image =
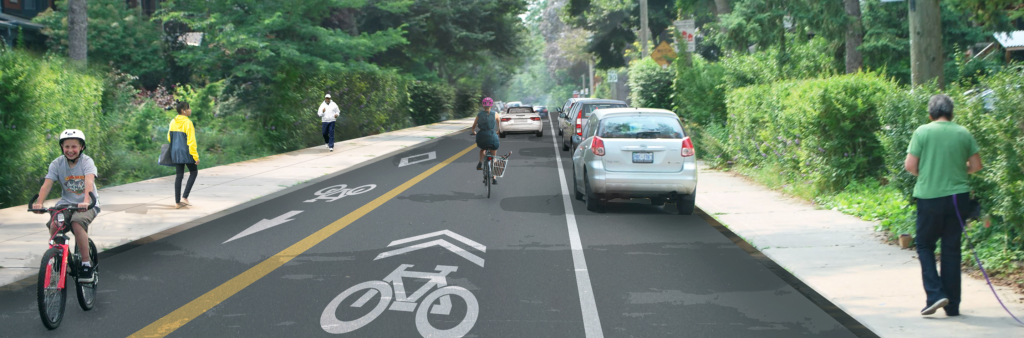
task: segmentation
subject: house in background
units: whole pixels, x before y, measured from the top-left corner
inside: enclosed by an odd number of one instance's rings
[[[55,0],[0,0],[0,39],[9,46],[13,45],[18,36],[20,28],[23,32],[27,43],[41,43],[45,41],[45,37],[41,33],[43,26],[30,21],[39,14],[51,8],[56,11]],[[140,7],[144,15],[148,17],[154,14],[163,0],[125,0],[125,4],[130,8]]]
[[[27,43],[42,42],[44,38],[40,32],[43,26],[32,22],[31,21],[35,16],[49,8],[54,8],[54,0],[0,0],[0,36],[7,45],[12,46],[19,33],[20,29],[24,35],[25,39]]]

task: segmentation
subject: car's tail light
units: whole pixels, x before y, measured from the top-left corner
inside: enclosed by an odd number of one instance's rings
[[[604,140],[599,137],[596,136],[592,138],[592,142],[591,147],[593,153],[597,156],[604,156],[605,154],[605,147],[603,141]]]
[[[507,122],[511,121],[511,118],[501,118],[500,121],[503,122]]]
[[[690,138],[691,137],[685,137],[682,142],[681,156],[686,157],[694,156],[695,152],[693,144]]]
[[[530,119],[533,121],[539,121],[542,119],[539,117],[531,117]]]
[[[576,134],[580,136],[582,136],[582,108],[577,116],[576,123]]]

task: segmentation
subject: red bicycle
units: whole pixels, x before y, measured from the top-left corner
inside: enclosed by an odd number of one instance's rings
[[[68,243],[70,239],[67,234],[71,227],[70,221],[75,212],[88,210],[95,207],[96,195],[90,192],[91,204],[87,209],[82,209],[75,205],[58,205],[51,208],[35,209],[31,207],[36,200],[38,194],[30,200],[28,211],[37,213],[48,212],[51,216],[49,224],[56,222],[57,229],[51,237],[48,248],[44,253],[40,267],[37,286],[37,299],[39,312],[44,325],[51,330],[56,329],[62,321],[65,309],[67,293],[65,276],[70,276],[75,280],[78,302],[82,309],[86,311],[91,310],[95,303],[98,278],[98,260],[97,249],[90,238],[89,243],[89,250],[94,277],[92,282],[84,283],[78,281],[78,270],[81,265],[81,258],[77,247],[70,251]]]

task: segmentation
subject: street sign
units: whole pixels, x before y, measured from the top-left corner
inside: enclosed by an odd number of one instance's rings
[[[618,81],[618,75],[616,71],[611,71],[607,73],[608,77],[608,82],[611,83],[617,83]]]
[[[654,50],[651,54],[651,56],[659,65],[663,66],[667,66],[670,62],[669,60],[677,57],[677,55],[672,47],[668,43],[667,41],[662,41]]]
[[[694,38],[696,33],[695,28],[695,22],[692,18],[688,20],[679,20],[674,22],[674,25],[680,33],[682,42],[685,42],[687,45],[686,52],[695,52],[695,40]]]

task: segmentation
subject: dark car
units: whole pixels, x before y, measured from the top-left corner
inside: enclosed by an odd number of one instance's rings
[[[547,107],[543,106],[534,106],[533,108],[534,112],[538,113],[541,117],[547,119],[549,115],[549,113]]]
[[[592,112],[599,109],[620,108],[628,107],[624,101],[592,98],[583,98],[571,103],[568,109],[559,114],[559,126],[558,133],[561,138],[563,151],[574,151],[579,142],[573,138],[574,135],[581,136],[583,130],[586,126],[589,117]]]

